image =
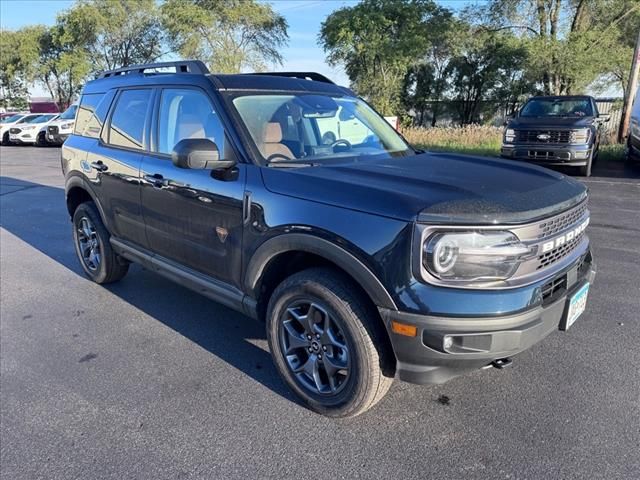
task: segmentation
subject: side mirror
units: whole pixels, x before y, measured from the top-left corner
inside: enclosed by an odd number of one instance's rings
[[[228,160],[220,159],[220,155],[217,144],[208,139],[196,138],[187,138],[179,141],[175,146],[171,154],[173,163],[179,168],[192,169],[204,169],[221,170],[230,168],[234,166],[236,162],[232,160]]]
[[[598,119],[602,122],[609,122],[611,117],[611,115],[609,114],[600,114],[598,117]]]

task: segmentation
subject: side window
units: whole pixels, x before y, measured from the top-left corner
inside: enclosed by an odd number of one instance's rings
[[[74,130],[74,134],[92,138],[99,138],[101,130],[105,120],[109,105],[113,97],[112,91],[105,94],[87,94],[83,95],[79,105]]]
[[[146,115],[149,107],[151,96],[151,89],[123,90],[117,100],[111,119],[108,138],[108,143],[117,146],[138,149],[144,149],[144,134]]]
[[[188,138],[207,138],[215,142],[222,155],[224,146],[224,129],[208,97],[202,92],[192,89],[164,89],[161,97],[158,124],[158,153],[170,154],[175,146],[180,140]]]

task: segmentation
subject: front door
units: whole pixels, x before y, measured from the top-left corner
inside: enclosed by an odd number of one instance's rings
[[[173,164],[170,155],[174,145],[184,138],[207,138],[217,143],[222,158],[228,148],[223,127],[208,96],[204,91],[194,88],[165,88],[160,93],[157,118],[153,128],[157,135],[154,151],[144,156],[141,173],[142,179],[141,202],[149,247],[154,253],[194,270],[239,287],[240,281],[243,222],[242,217],[246,172],[244,164],[238,164],[236,174],[221,180],[212,170],[194,170],[179,168]]]

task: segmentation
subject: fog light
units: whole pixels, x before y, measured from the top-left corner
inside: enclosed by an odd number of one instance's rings
[[[588,151],[579,151],[574,153],[574,155],[576,159],[584,159],[588,157],[589,153]]]
[[[453,337],[449,336],[445,336],[443,340],[443,348],[446,350],[450,349],[453,345]]]

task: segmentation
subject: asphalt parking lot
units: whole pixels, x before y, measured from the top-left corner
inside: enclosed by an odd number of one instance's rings
[[[4,479],[232,479],[236,478],[313,479],[459,479],[627,479],[640,478],[640,168],[625,169],[620,163],[597,167],[590,180],[592,222],[589,230],[599,271],[586,312],[567,333],[557,332],[517,358],[510,369],[479,371],[440,386],[422,387],[397,382],[382,402],[365,415],[342,422],[323,418],[300,406],[278,377],[270,359],[262,325],[136,266],[122,282],[104,288],[86,280],[74,255],[57,149],[1,146],[0,287],[0,476]]]

